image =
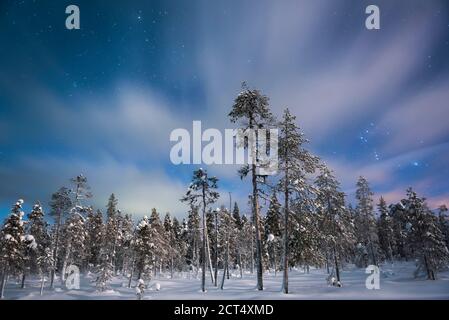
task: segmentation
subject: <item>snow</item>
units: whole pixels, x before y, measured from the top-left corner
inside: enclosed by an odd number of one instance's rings
[[[229,299],[233,300],[250,299],[340,299],[449,299],[449,271],[438,273],[438,280],[432,281],[421,278],[413,278],[414,262],[397,262],[393,265],[387,264],[381,266],[380,290],[368,290],[365,286],[365,282],[368,276],[363,269],[348,266],[341,274],[341,287],[329,285],[328,281],[329,277],[325,270],[311,268],[309,275],[302,270],[292,270],[289,275],[289,288],[290,292],[287,296],[281,292],[282,275],[279,271],[276,276],[272,273],[267,272],[264,276],[265,291],[256,290],[255,274],[245,272],[241,280],[237,270],[233,271],[230,280],[226,280],[224,291],[214,287],[208,280],[206,294],[200,291],[200,274],[197,279],[193,273],[175,273],[174,279],[170,279],[169,273],[160,275],[145,284],[149,290],[145,290],[142,300],[171,299]],[[27,281],[26,289],[20,289],[20,278],[15,283],[12,278],[8,283],[5,293],[5,299],[81,299],[85,300],[98,299],[106,300],[115,299],[136,299],[136,293],[137,281],[133,281],[131,289],[127,287],[128,279],[119,275],[110,282],[108,290],[101,292],[97,291],[91,277],[81,275],[81,290],[68,290],[60,285],[60,281],[56,280],[56,287],[53,291],[45,287],[43,296],[39,296],[39,278]],[[219,276],[223,273],[220,269]]]

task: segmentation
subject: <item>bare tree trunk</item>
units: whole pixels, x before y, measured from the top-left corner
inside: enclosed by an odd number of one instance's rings
[[[212,263],[210,251],[210,246],[207,229],[207,223],[206,226],[206,233],[205,231],[206,238],[206,247],[207,253],[206,251],[207,257],[207,264],[209,268],[211,279],[212,284],[214,284],[214,275]]]
[[[378,266],[377,260],[376,257],[374,250],[374,246],[370,236],[368,236],[368,240],[370,245],[370,249],[372,257],[373,263],[374,265]]]
[[[53,253],[53,257],[54,265],[51,271],[50,280],[50,288],[53,289],[54,287],[54,281],[57,264],[57,258],[59,242],[60,228],[61,222],[61,218],[62,214],[60,210],[59,210],[57,223],[56,230],[55,245]]]
[[[131,264],[131,271],[128,283],[128,288],[131,288],[132,279],[134,274],[135,261],[133,257]]]
[[[45,277],[43,273],[42,275],[41,280],[40,292],[40,296],[44,295],[43,294],[44,285],[45,281]]]
[[[25,271],[22,275],[21,285],[21,289],[24,289],[25,287],[25,282],[26,276]]]
[[[277,274],[276,257],[276,247],[274,247],[273,254],[274,264],[274,266],[275,278]]]
[[[263,290],[263,276],[262,253],[262,247],[260,231],[259,218],[258,192],[257,187],[256,165],[253,162],[252,167],[252,184],[253,188],[252,197],[252,201],[254,220],[255,227],[256,247],[256,256],[257,278],[257,286],[258,290]]]
[[[284,228],[283,251],[283,292],[288,295],[288,258],[289,254],[288,249],[288,243],[289,235],[288,237],[289,215],[289,203],[288,180],[288,163],[286,163],[285,181],[284,192],[284,210],[285,208],[284,217]]]
[[[67,264],[69,256],[70,256],[70,252],[71,248],[70,243],[67,247],[66,252],[64,258],[61,274],[61,281],[62,285],[64,285],[66,273]]]
[[[217,287],[218,283],[217,284],[218,272],[218,213],[219,212],[215,211],[215,274],[214,272],[215,278],[215,284],[214,282],[215,287]]]
[[[8,266],[6,262],[2,273],[2,278],[0,290],[0,299],[3,299],[4,297],[4,293],[6,285],[7,279]]]
[[[335,248],[335,244],[334,247],[334,260],[336,273],[337,281],[340,282],[340,274],[339,265],[338,261],[337,252]]]
[[[225,275],[226,277],[226,271],[228,268],[228,261],[229,245],[229,241],[227,241],[225,253],[225,262],[223,271],[223,275],[220,288],[222,291],[224,287]]]
[[[238,255],[239,257],[239,264],[240,274],[240,278],[243,278],[243,269],[241,255],[240,251]]]
[[[255,273],[254,272],[254,236],[252,226],[251,228],[251,274]]]
[[[424,254],[424,259],[426,270],[427,276],[429,280],[435,280],[435,278],[432,271],[429,266],[428,261],[426,254]]]
[[[230,279],[229,270],[229,235],[228,238],[226,248],[226,273],[228,281]]]
[[[201,288],[202,292],[206,291],[205,285],[206,271],[206,246],[207,240],[206,242],[207,237],[206,228],[206,205],[205,194],[204,185],[203,187],[203,209],[202,222],[203,226],[202,231],[202,267],[201,284]]]

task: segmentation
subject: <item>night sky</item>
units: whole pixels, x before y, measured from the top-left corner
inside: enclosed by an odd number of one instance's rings
[[[162,213],[168,211],[181,217],[187,209],[179,200],[188,185],[193,166],[174,166],[169,159],[170,144],[169,135],[174,128],[191,129],[193,120],[201,120],[204,128],[232,128],[227,115],[243,81],[269,95],[273,112],[278,115],[288,106],[311,141],[308,147],[334,170],[350,200],[354,197],[355,181],[360,174],[366,176],[375,192],[376,201],[382,194],[389,202],[401,200],[410,185],[426,197],[433,208],[443,203],[449,204],[449,2],[432,0],[310,1],[227,0],[183,1],[79,1],[16,1],[0,0],[0,218],[4,217],[17,198],[23,198],[28,208],[36,199],[47,205],[51,194],[80,172],[88,177],[94,196],[90,203],[103,209],[110,193],[115,192],[122,210],[140,217],[155,207]],[[223,197],[218,204],[228,204],[227,191],[245,210],[249,182],[239,180],[235,166],[212,166],[208,170],[219,177]],[[365,7],[370,4],[379,5],[381,12],[381,30],[368,31],[365,27]],[[65,7],[71,4],[79,5],[81,13],[81,30],[65,29]]]

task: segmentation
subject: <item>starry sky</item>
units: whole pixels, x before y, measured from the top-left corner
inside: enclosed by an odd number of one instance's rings
[[[232,128],[227,116],[243,81],[261,90],[270,97],[272,111],[278,116],[287,105],[297,116],[298,123],[310,140],[309,148],[334,170],[350,200],[354,198],[355,184],[358,175],[365,175],[370,182],[377,198],[382,194],[389,202],[401,200],[408,185],[427,197],[432,208],[449,201],[449,1],[394,0],[313,0],[277,1],[261,0],[121,1],[63,0],[17,1],[1,0],[0,5],[0,218],[4,217],[17,198],[23,198],[29,208],[36,199],[47,205],[51,193],[68,183],[69,178],[81,173],[88,177],[94,196],[89,203],[104,209],[109,193],[115,192],[122,210],[141,217],[153,207],[183,217],[187,207],[178,201],[188,185],[193,166],[171,164],[169,133],[176,128],[191,129],[193,120],[201,120],[204,128]],[[245,210],[249,186],[237,177],[235,165],[208,167],[209,171],[219,177],[223,204],[228,204],[228,191]],[[79,5],[81,15],[81,30],[65,29],[65,7],[71,4]],[[378,5],[381,12],[381,30],[365,29],[365,8],[370,4]]]

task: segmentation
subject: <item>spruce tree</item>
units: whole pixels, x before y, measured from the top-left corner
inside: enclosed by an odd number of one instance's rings
[[[373,200],[373,194],[370,188],[367,180],[363,177],[359,177],[357,182],[356,197],[357,201],[355,225],[356,225],[357,239],[359,246],[366,248],[367,257],[365,257],[365,268],[369,259],[373,265],[378,265],[379,247],[377,227],[376,219],[374,215]]]
[[[96,277],[96,287],[98,291],[105,291],[108,287],[108,285],[112,278],[114,274],[114,267],[109,256],[108,250],[102,248],[99,259],[99,264],[95,267]]]
[[[101,250],[104,244],[105,234],[104,226],[103,221],[103,216],[102,212],[98,209],[94,214],[94,210],[89,210],[87,215],[86,224],[86,234],[87,232],[86,245],[87,262],[90,267],[96,267],[100,262]]]
[[[159,214],[155,208],[153,208],[150,216],[149,221],[151,229],[152,239],[154,247],[154,261],[155,265],[153,269],[154,276],[156,275],[158,268],[161,272],[163,261],[167,259],[170,248],[169,247],[169,241],[167,240],[165,230]]]
[[[340,184],[330,169],[323,167],[315,182],[318,188],[317,203],[321,221],[320,224],[321,236],[322,234],[326,260],[332,257],[336,279],[335,285],[341,286],[340,269],[343,261],[347,261],[352,251],[355,240],[352,218],[350,212],[345,206],[344,193],[340,191]]]
[[[44,255],[46,250],[51,247],[51,238],[48,231],[48,224],[44,218],[44,213],[41,205],[38,201],[33,207],[32,211],[28,215],[28,225],[27,223],[28,234],[33,236],[36,242],[37,246],[33,253],[31,264],[32,265],[31,270],[34,273],[37,269],[37,258]]]
[[[441,231],[444,237],[446,244],[446,245],[449,249],[449,218],[447,214],[448,210],[446,206],[447,205],[442,205],[438,208],[438,212],[439,226]]]
[[[394,222],[388,211],[387,205],[383,197],[381,197],[377,206],[378,207],[378,211],[380,215],[378,225],[379,243],[382,250],[387,258],[392,262],[394,258],[393,251],[394,253],[395,243],[394,232],[393,225],[394,227]]]
[[[435,280],[438,271],[447,267],[449,260],[449,254],[444,237],[438,225],[438,219],[427,206],[424,198],[419,197],[410,187],[407,191],[407,199],[404,201],[408,219],[407,228],[409,235],[409,244],[412,248],[415,254],[419,259],[418,268],[426,271],[427,278],[431,280]]]
[[[111,263],[115,270],[116,262],[116,257],[117,259],[116,253],[119,242],[119,231],[120,225],[119,210],[117,209],[118,201],[113,192],[109,197],[108,201],[106,214],[107,218],[106,223],[105,240],[105,244],[107,252],[107,256],[109,257]]]
[[[55,263],[52,250],[51,251],[51,247],[46,247],[44,251],[37,258],[37,264],[39,275],[40,273],[41,280],[40,295],[42,296],[45,283],[45,275],[51,272],[52,272],[55,267]],[[50,277],[51,277],[51,273],[50,273]]]
[[[153,271],[155,258],[155,248],[152,237],[153,235],[151,228],[150,222],[147,216],[144,216],[141,221],[137,225],[135,234],[135,238],[133,242],[136,255],[136,265],[138,272],[138,279],[146,278],[150,279]]]
[[[198,210],[198,206],[191,206],[188,215],[188,219],[186,224],[185,237],[187,238],[188,246],[186,257],[188,264],[192,266],[198,273],[199,267],[199,260],[201,239],[200,230],[200,218]]]
[[[289,109],[285,109],[282,120],[279,125],[280,126],[279,143],[279,170],[281,174],[281,178],[279,184],[279,188],[284,198],[283,213],[284,213],[283,246],[283,286],[283,292],[288,294],[288,273],[289,265],[288,261],[289,257],[290,237],[288,233],[289,229],[289,217],[291,213],[289,206],[292,200],[291,196],[295,196],[301,201],[306,201],[308,191],[311,187],[306,175],[314,173],[318,166],[319,159],[306,150],[304,146],[308,141],[304,136],[300,129],[296,124],[296,117],[290,113]]]
[[[0,289],[0,298],[4,298],[4,292],[6,284],[6,280],[9,274],[17,274],[22,272],[24,264],[24,252],[25,246],[24,242],[25,234],[25,228],[23,219],[24,213],[22,210],[23,200],[19,199],[12,207],[10,215],[5,221],[0,235],[0,265],[2,269],[2,277]]]
[[[237,202],[235,202],[234,205],[232,213],[233,219],[235,222],[236,227],[240,230],[242,229],[242,222],[240,214],[240,211]]]
[[[221,252],[223,264],[223,273],[220,287],[223,291],[224,286],[225,278],[229,279],[229,268],[231,257],[232,248],[235,247],[235,237],[236,233],[235,222],[231,213],[222,205],[218,213],[219,223],[219,230],[218,239],[219,247],[222,248]]]

